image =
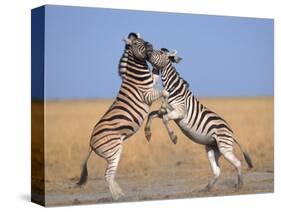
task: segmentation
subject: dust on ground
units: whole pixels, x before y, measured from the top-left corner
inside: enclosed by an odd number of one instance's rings
[[[144,177],[116,178],[126,195],[116,202],[111,198],[109,190],[104,179],[89,179],[89,182],[85,185],[81,187],[75,187],[75,181],[69,181],[64,191],[58,192],[51,192],[46,195],[46,203],[48,206],[69,205],[100,203],[123,202],[135,201],[154,200],[166,199],[187,198],[202,197],[219,196],[232,195],[253,194],[273,192],[274,190],[274,180],[272,171],[258,172],[253,172],[249,171],[244,174],[244,186],[238,192],[235,187],[236,177],[233,172],[233,174],[222,175],[212,191],[208,192],[203,190],[207,182],[207,178],[193,175],[185,176],[175,176],[171,175],[149,177],[149,176]]]

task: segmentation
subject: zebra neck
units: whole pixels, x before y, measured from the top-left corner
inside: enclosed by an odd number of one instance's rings
[[[126,44],[125,49],[119,61],[119,76],[123,79],[125,75],[127,68],[127,64],[129,52],[128,44],[127,46]]]
[[[145,70],[149,69],[148,68],[148,66],[145,60],[139,59],[134,56],[132,51],[130,47],[129,49],[126,49],[125,52],[128,56],[127,55],[128,59],[128,63],[130,62],[135,64],[135,65],[139,66],[146,69]]]
[[[149,84],[153,81],[147,64],[145,60],[142,60],[135,58],[131,50],[132,49],[126,47],[122,56],[120,60],[119,67],[119,75],[122,77],[122,81],[127,81],[133,83],[137,85],[145,85]]]
[[[178,75],[177,71],[176,70],[173,66],[171,62],[169,62],[161,71],[161,76],[163,84],[163,87],[164,85],[165,89],[168,89],[168,87],[170,83],[169,82],[173,79],[170,79],[174,76]]]
[[[172,64],[173,63],[168,63],[161,71],[161,75],[163,86],[169,93],[178,93],[184,90],[184,94],[185,92],[188,96],[190,94],[191,96],[191,92],[189,89],[189,83],[183,79]]]

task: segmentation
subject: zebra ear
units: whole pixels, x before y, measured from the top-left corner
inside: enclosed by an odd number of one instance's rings
[[[140,34],[138,33],[131,32],[130,34],[129,32],[128,39],[130,39],[131,40],[139,38]]]
[[[178,63],[183,59],[180,57],[176,56],[177,54],[177,50],[172,50],[174,51],[168,52],[168,56],[170,60],[174,63]]]
[[[160,50],[164,52],[168,52],[170,51],[166,48],[161,48]]]
[[[131,45],[132,41],[128,38],[124,38],[123,41],[124,41],[126,45]]]
[[[141,38],[141,37],[140,33],[136,33],[137,37],[137,38]]]
[[[183,59],[180,57],[176,56],[174,57],[175,63],[181,63],[179,62]]]
[[[175,56],[169,56],[170,61],[174,63],[181,63],[179,62],[183,59],[181,57]]]
[[[177,50],[172,50],[174,51],[168,52],[168,55],[174,57],[177,55]]]

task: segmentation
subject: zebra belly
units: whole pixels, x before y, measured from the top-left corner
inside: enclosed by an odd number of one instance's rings
[[[182,120],[178,122],[176,122],[177,124],[180,128],[183,133],[190,139],[196,143],[203,145],[215,144],[215,139],[213,137],[202,134],[198,132],[194,129],[191,129],[185,121],[186,120]]]

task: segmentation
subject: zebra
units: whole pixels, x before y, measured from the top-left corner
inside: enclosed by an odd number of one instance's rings
[[[90,140],[89,151],[83,163],[79,182],[76,184],[79,185],[86,183],[88,174],[87,167],[87,162],[93,150],[98,155],[107,161],[107,167],[105,173],[105,178],[108,184],[113,200],[116,200],[124,196],[122,190],[115,180],[115,176],[122,150],[122,143],[131,136],[137,132],[147,115],[152,102],[162,97],[167,97],[168,93],[162,89],[162,91],[155,89],[155,80],[153,80],[152,74],[145,59],[147,58],[147,52],[152,51],[153,47],[150,43],[143,40],[138,33],[131,32],[125,40],[125,48],[122,56],[119,62],[119,74],[122,79],[122,83],[118,94],[115,100],[93,129]]]
[[[241,170],[241,161],[233,154],[233,143],[237,144],[243,153],[244,158],[250,168],[254,167],[252,161],[248,153],[243,150],[242,147],[234,137],[233,132],[227,122],[217,114],[209,109],[199,102],[197,98],[193,95],[189,88],[189,84],[179,75],[172,63],[179,63],[181,59],[180,57],[176,56],[176,51],[172,52],[165,48],[162,48],[161,50],[150,52],[148,61],[153,65],[153,74],[161,74],[161,77],[164,89],[168,91],[169,95],[167,99],[168,108],[163,107],[157,111],[153,111],[148,115],[148,119],[145,126],[145,133],[147,141],[149,142],[151,138],[151,129],[150,129],[153,118],[161,118],[169,134],[171,140],[176,144],[177,138],[172,129],[168,125],[168,120],[174,120],[184,134],[193,141],[199,144],[205,145],[205,148],[213,175],[211,179],[203,190],[206,191],[210,191],[218,180],[220,173],[219,159],[221,155],[236,168],[238,179],[236,186],[237,190],[241,188],[243,184],[243,180]]]

